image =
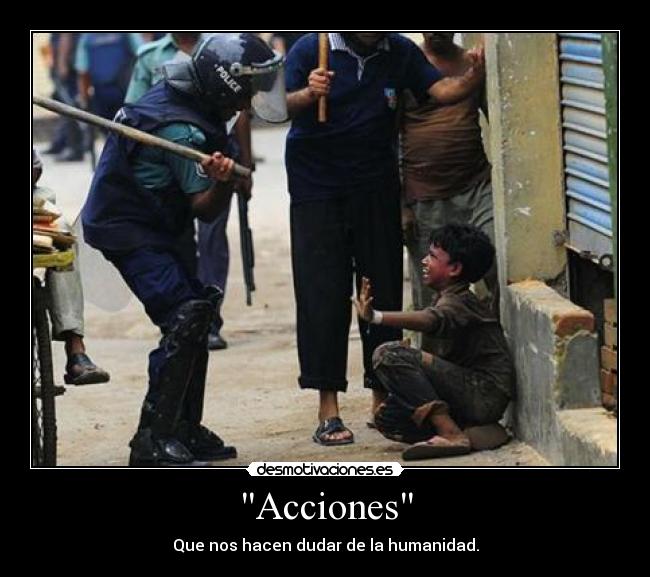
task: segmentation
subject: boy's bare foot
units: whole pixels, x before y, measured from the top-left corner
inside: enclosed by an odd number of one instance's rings
[[[402,456],[405,461],[421,459],[428,459],[464,455],[471,452],[471,445],[468,437],[462,434],[451,437],[444,437],[437,435],[426,441],[412,445],[403,452]]]

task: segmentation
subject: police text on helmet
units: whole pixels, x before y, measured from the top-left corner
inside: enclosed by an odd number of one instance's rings
[[[224,66],[219,65],[216,69],[217,72],[226,85],[236,94],[237,94],[242,90],[242,86],[237,83],[232,77],[223,67]]]

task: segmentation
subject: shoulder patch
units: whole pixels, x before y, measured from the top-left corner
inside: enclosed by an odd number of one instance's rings
[[[205,171],[201,164],[199,162],[195,162],[195,168],[197,176],[201,178],[208,178],[208,176]]]

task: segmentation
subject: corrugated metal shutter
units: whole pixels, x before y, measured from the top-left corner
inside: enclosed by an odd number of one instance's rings
[[[608,160],[604,81],[601,38],[600,33],[559,33],[559,51],[561,71],[561,95],[563,130],[569,245],[578,251],[588,253],[597,259],[612,254],[612,223]]]

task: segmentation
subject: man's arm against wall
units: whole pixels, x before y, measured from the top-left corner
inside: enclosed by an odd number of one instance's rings
[[[475,91],[479,89],[485,83],[485,56],[482,47],[468,51],[468,56],[472,63],[465,74],[461,76],[449,77],[444,78],[434,83],[428,90],[428,94],[437,102],[444,104],[452,104],[462,101]]]

